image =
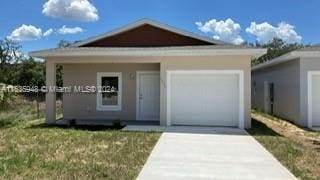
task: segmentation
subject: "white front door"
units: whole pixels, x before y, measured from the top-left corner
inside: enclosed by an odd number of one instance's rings
[[[160,73],[158,72],[137,72],[137,120],[159,120],[160,118]]]

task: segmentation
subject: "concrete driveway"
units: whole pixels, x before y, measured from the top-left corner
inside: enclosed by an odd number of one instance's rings
[[[137,179],[147,180],[154,179],[164,180],[165,179],[229,179],[277,179],[282,180],[296,178],[284,167],[266,150],[252,137],[243,130],[238,129],[226,128],[194,127],[168,127],[165,131],[157,143]]]

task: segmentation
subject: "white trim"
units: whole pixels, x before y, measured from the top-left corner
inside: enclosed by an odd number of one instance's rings
[[[96,110],[99,111],[121,111],[122,109],[122,73],[120,72],[98,72],[97,75],[97,86],[101,86],[101,78],[104,77],[118,77],[118,105],[115,106],[111,105],[107,105],[109,106],[102,105],[102,95],[101,93],[97,93],[96,96],[97,96],[96,101]]]
[[[160,76],[160,71],[137,71],[136,74],[136,120],[146,120],[142,118],[139,115],[139,108],[140,106],[139,104],[140,100],[139,102],[140,86],[140,80],[139,76],[142,74],[159,74]],[[160,120],[158,119],[147,119],[150,120]]]
[[[320,75],[320,71],[308,71],[308,128],[313,128],[313,118],[312,120],[313,109],[312,105],[313,101],[312,95],[313,91],[312,90],[313,86],[312,77],[315,75]]]
[[[168,31],[188,37],[196,39],[207,42],[207,43],[216,44],[230,44],[228,43],[212,39],[208,37],[204,37],[196,34],[194,33],[188,32],[184,30],[179,29],[153,20],[147,19],[142,19],[140,20],[135,22],[109,32],[93,37],[87,39],[83,41],[81,41],[72,45],[72,47],[79,47],[96,41],[123,33],[139,27],[145,25],[149,25]]]
[[[237,71],[234,72],[238,74],[239,74],[239,128],[241,129],[245,129],[244,112],[244,72],[241,70]]]
[[[167,71],[167,80],[166,84],[167,88],[167,100],[166,98],[167,104],[167,110],[166,108],[167,112],[166,110],[167,119],[166,117],[167,122],[167,126],[171,126],[171,78],[173,71]]]
[[[171,126],[171,80],[171,76],[174,74],[187,74],[191,73],[204,74],[237,74],[239,77],[239,128],[244,130],[245,126],[244,115],[244,74],[243,70],[169,70],[171,71],[167,71],[167,126]]]
[[[233,46],[186,46],[182,47],[168,47],[146,48],[61,48],[30,52],[29,55],[33,57],[43,58],[50,57],[94,57],[117,56],[121,56],[144,57],[152,57],[175,56],[208,56],[231,55],[247,55],[255,57],[258,57],[266,53],[266,49],[255,49],[241,48],[237,48]]]

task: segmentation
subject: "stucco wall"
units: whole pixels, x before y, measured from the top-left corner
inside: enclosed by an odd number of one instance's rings
[[[82,93],[64,94],[63,99],[63,110],[64,118],[69,119],[75,118],[78,119],[111,119],[132,120],[136,120],[136,78],[130,78],[130,73],[136,74],[136,71],[160,71],[160,64],[156,63],[152,64],[129,64],[125,63],[119,64],[64,64],[63,67],[64,74],[63,75],[63,80],[64,86],[97,86],[97,72],[122,72],[122,111],[96,111],[96,93],[90,93],[86,94]]]
[[[264,89],[264,82],[268,80],[268,83],[274,83],[274,115],[275,115],[296,123],[299,123],[300,115],[300,67],[300,61],[298,59],[270,67],[258,70],[252,72],[252,92],[251,90],[252,98],[252,107],[257,109],[264,110],[264,98],[265,94]],[[256,85],[256,94],[254,91],[254,82]]]
[[[103,72],[123,72],[123,86],[122,107],[123,111],[119,112],[96,112],[96,98],[94,94],[88,95],[65,95],[63,100],[64,116],[68,118],[86,118],[107,119],[107,117],[114,118],[120,118],[124,120],[131,120],[135,119],[135,106],[136,100],[135,93],[136,85],[135,87],[136,80],[129,80],[129,73],[146,70],[160,70],[161,75],[160,94],[160,121],[161,125],[166,125],[166,92],[167,70],[243,70],[244,74],[244,112],[245,128],[251,128],[251,118],[250,114],[251,106],[251,99],[250,95],[251,85],[251,69],[250,64],[251,60],[251,56],[233,56],[224,56],[176,57],[98,57],[94,58],[76,57],[60,57],[50,58],[47,60],[55,63],[64,64],[64,85],[96,85],[96,73],[100,71]],[[87,64],[89,60],[92,64]]]
[[[217,56],[215,57],[172,57],[164,59],[161,64],[161,78],[166,82],[161,85],[161,93],[166,97],[167,88],[166,90],[167,70],[243,70],[244,74],[244,112],[245,128],[251,128],[251,117],[250,113],[251,109],[251,101],[250,97],[251,83],[251,78],[250,73],[251,69],[250,65],[251,59],[249,56]],[[161,104],[162,107],[161,110],[162,117],[165,118],[166,112],[166,99],[167,98],[163,98]],[[161,121],[166,123],[166,120]]]
[[[301,87],[300,85],[300,90],[301,94],[300,98],[300,125],[307,127],[308,117],[308,71],[320,71],[320,58],[305,58],[301,60],[300,72],[301,74],[300,79]]]

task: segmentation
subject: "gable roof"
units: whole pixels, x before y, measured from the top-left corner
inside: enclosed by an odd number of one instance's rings
[[[192,39],[204,43],[201,45],[227,45],[228,43],[212,39],[208,37],[201,36],[194,33],[189,32],[164,24],[158,22],[153,20],[147,19],[144,19],[140,20],[130,24],[106,33],[81,41],[72,45],[71,47],[79,47],[90,46],[90,44],[93,44],[99,41],[117,36],[122,34],[127,33],[135,29],[145,26],[149,26],[178,35],[178,36],[182,36],[186,38]],[[191,44],[186,44],[189,45],[193,45]]]
[[[310,46],[312,47],[307,47],[296,50],[288,53],[281,56],[268,61],[261,64],[255,65],[257,66],[252,67],[252,71],[256,71],[262,69],[270,67],[283,63],[300,58],[315,57],[320,57],[320,46]]]
[[[165,56],[206,56],[229,55],[249,55],[254,57],[258,57],[267,52],[266,49],[260,49],[237,45],[234,45],[202,36],[182,30],[148,19],[144,19],[110,32],[75,43],[69,47],[65,48],[56,48],[30,52],[29,55],[33,57],[43,58],[52,57],[68,57],[75,56],[79,57],[84,56],[104,56],[102,57],[109,56],[152,56],[156,57]],[[133,33],[131,32],[143,27],[148,27],[154,29],[149,31],[143,30],[147,35],[142,41],[138,38],[141,38],[140,31]],[[164,32],[171,35],[165,36],[165,40],[157,38],[153,38],[150,34],[154,35],[158,35],[157,32]],[[114,44],[110,45],[110,39],[117,39],[118,43],[120,38],[122,45]],[[129,41],[134,39],[136,44],[133,44]],[[161,41],[163,44],[157,44],[157,40]],[[130,34],[129,38],[123,34]],[[180,38],[173,39],[178,36]],[[142,44],[146,42],[150,44]],[[152,43],[156,44],[152,47]],[[173,43],[170,41],[176,41]],[[96,43],[99,42],[103,44]]]

